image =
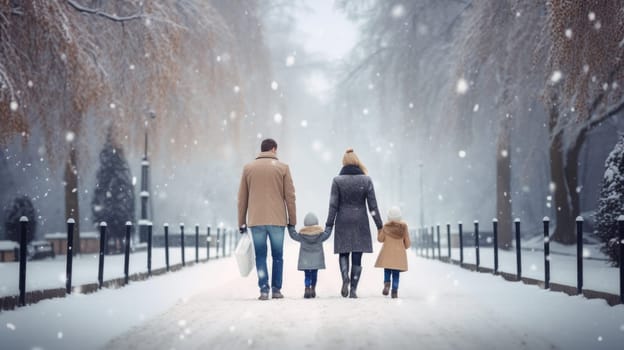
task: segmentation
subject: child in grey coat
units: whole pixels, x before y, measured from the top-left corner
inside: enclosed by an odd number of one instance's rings
[[[325,269],[325,263],[323,247],[323,242],[328,239],[331,234],[331,230],[325,231],[318,223],[318,219],[314,213],[308,213],[305,217],[304,222],[304,226],[298,233],[293,226],[288,226],[289,236],[295,241],[300,242],[300,246],[298,262],[298,270],[304,271],[305,275],[305,287],[304,298],[316,298],[315,288],[317,283],[318,269]]]

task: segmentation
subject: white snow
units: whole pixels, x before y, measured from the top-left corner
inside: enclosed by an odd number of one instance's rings
[[[466,151],[464,150],[459,150],[458,152],[458,156],[461,158],[465,158],[466,156]]]
[[[12,251],[16,248],[19,248],[19,244],[16,242],[8,240],[0,240],[0,251]]]
[[[552,83],[556,83],[560,81],[563,76],[560,70],[554,70],[552,74],[550,79]]]
[[[284,300],[257,301],[256,275],[241,279],[233,259],[220,259],[140,282],[135,282],[119,290],[105,290],[91,295],[73,295],[68,298],[49,300],[21,309],[0,314],[0,337],[7,348],[81,349],[85,348],[184,349],[213,348],[244,349],[252,347],[256,349],[314,349],[411,348],[434,349],[548,349],[616,349],[624,342],[623,322],[624,306],[609,307],[603,300],[590,300],[542,290],[534,286],[505,281],[499,277],[467,271],[451,265],[416,257],[411,251],[408,255],[410,270],[402,274],[398,300],[381,296],[383,271],[372,267],[377,254],[365,254],[358,299],[343,299],[339,295],[340,280],[336,255],[326,254],[327,269],[319,272],[316,300],[303,299],[303,273],[296,270],[297,245],[287,241],[285,247]],[[326,245],[326,253],[331,252],[331,245]]]
[[[467,81],[463,78],[460,78],[457,82],[456,88],[456,92],[461,95],[465,94],[468,90],[469,89],[469,85]]]
[[[19,106],[17,102],[15,101],[11,101],[9,105],[11,111],[17,111],[17,110]]]

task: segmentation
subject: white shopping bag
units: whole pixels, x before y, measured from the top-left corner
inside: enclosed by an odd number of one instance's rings
[[[255,265],[255,256],[252,242],[248,233],[242,235],[235,249],[234,255],[235,255],[241,277],[247,277]]]

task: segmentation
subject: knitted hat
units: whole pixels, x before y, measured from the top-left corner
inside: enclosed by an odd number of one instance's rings
[[[387,215],[388,215],[388,220],[391,221],[399,221],[402,219],[401,214],[400,208],[396,206],[394,206],[390,208]]]
[[[304,226],[315,226],[319,224],[319,222],[317,216],[313,213],[311,212],[307,214],[304,219]]]

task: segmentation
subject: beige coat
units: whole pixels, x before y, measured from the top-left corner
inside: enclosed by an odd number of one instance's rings
[[[288,165],[279,161],[273,152],[261,152],[255,160],[245,165],[242,174],[238,196],[238,221],[239,227],[246,225],[250,227],[265,225],[286,226],[287,224],[296,225],[295,190]]]
[[[399,270],[400,271],[407,271],[408,269],[406,249],[410,247],[411,244],[408,231],[408,225],[404,222],[388,221],[378,233],[378,241],[383,243],[383,245],[376,262],[375,267]]]

